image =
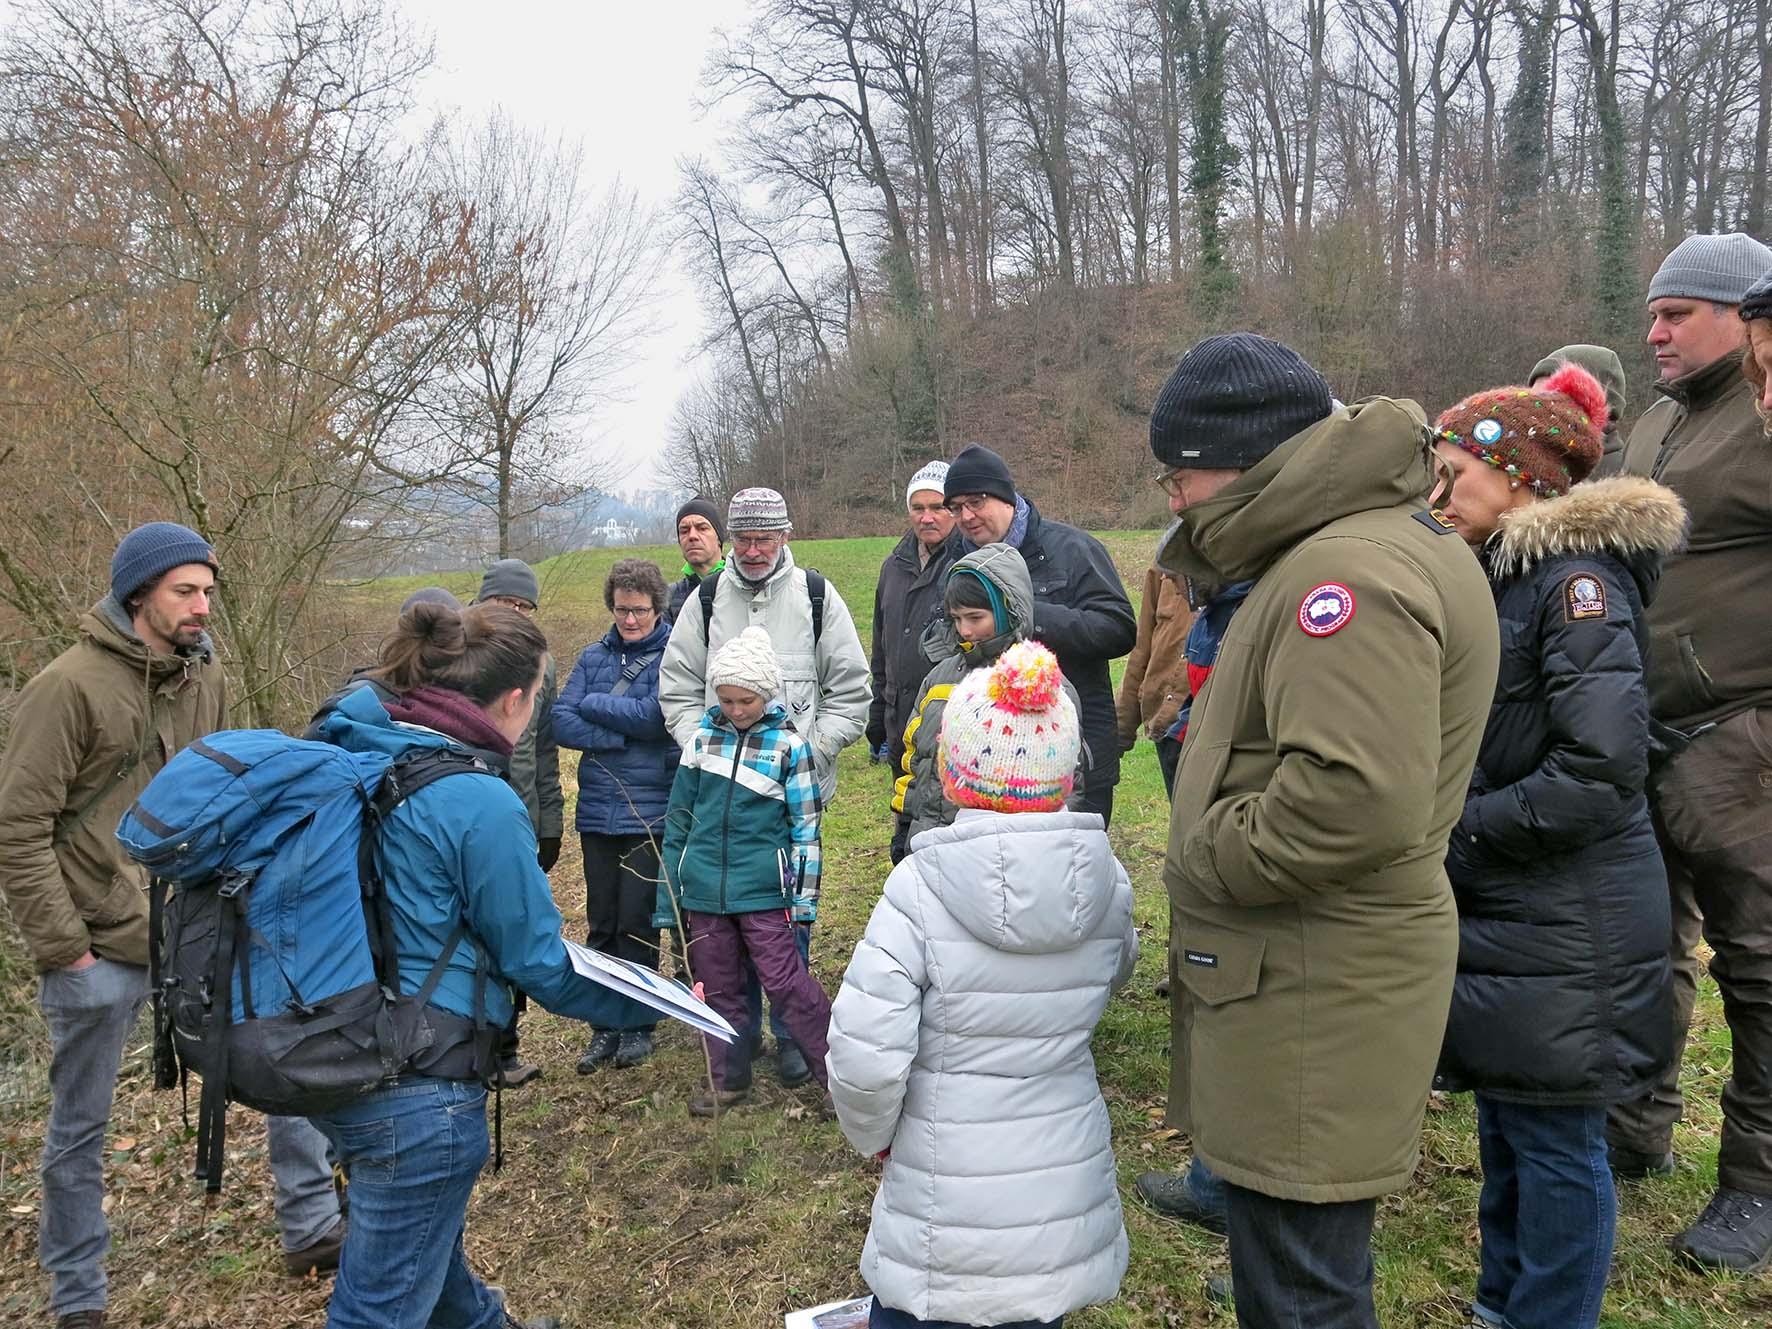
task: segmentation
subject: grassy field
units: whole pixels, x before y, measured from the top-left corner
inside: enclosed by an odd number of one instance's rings
[[[762,1066],[754,1101],[713,1125],[688,1118],[683,1105],[702,1068],[699,1047],[681,1026],[663,1030],[660,1055],[636,1071],[573,1075],[585,1029],[534,1010],[524,1023],[526,1055],[547,1067],[543,1081],[505,1099],[507,1167],[482,1179],[474,1199],[468,1247],[479,1270],[505,1287],[518,1314],[558,1313],[575,1329],[779,1325],[785,1310],[862,1290],[856,1268],[878,1172],[849,1151],[834,1125],[813,1120],[814,1094],[781,1090]],[[148,1089],[145,1032],[129,1050],[110,1137],[112,1323],[122,1326],[317,1327],[324,1323],[325,1283],[293,1283],[281,1276],[262,1130],[247,1111],[232,1114],[228,1187],[213,1204],[189,1178],[192,1148],[176,1096]],[[1137,1172],[1183,1165],[1188,1142],[1160,1122],[1168,1059],[1166,1004],[1151,991],[1162,970],[1166,911],[1159,876],[1166,817],[1153,752],[1143,744],[1128,757],[1111,836],[1134,881],[1144,948],[1135,980],[1110,1007],[1094,1046],[1113,1117],[1133,1259],[1119,1301],[1074,1316],[1076,1329],[1230,1326],[1235,1317],[1205,1301],[1205,1277],[1228,1268],[1222,1241],[1156,1217],[1130,1197]],[[1706,979],[1684,1071],[1690,1116],[1676,1143],[1683,1165],[1669,1180],[1622,1188],[1618,1251],[1603,1324],[1694,1329],[1772,1324],[1772,1279],[1701,1275],[1676,1265],[1662,1243],[1701,1208],[1714,1184],[1718,1095],[1729,1065],[1729,1042],[1714,988]],[[1469,1098],[1428,1118],[1424,1158],[1413,1187],[1383,1203],[1376,1238],[1381,1319],[1389,1326],[1461,1326],[1476,1267],[1477,1152]],[[6,997],[10,1076],[0,1083],[0,1323],[45,1322],[44,1280],[35,1267],[37,1159],[47,1098],[42,1027],[16,974]],[[856,745],[843,756],[840,794],[826,821],[826,902],[814,940],[813,969],[832,992],[886,874],[888,777]],[[566,661],[606,627],[600,581],[616,553],[591,550],[542,565],[545,604],[539,618]],[[834,580],[867,635],[876,570],[889,540],[796,542],[796,555]],[[414,585],[412,578],[345,596],[367,639]],[[583,935],[583,883],[572,840],[553,877],[569,935]],[[1149,532],[1106,536],[1135,597],[1152,542]],[[471,593],[474,575],[440,578],[456,592]],[[645,550],[671,569],[673,550]],[[574,763],[562,763],[570,800]]]

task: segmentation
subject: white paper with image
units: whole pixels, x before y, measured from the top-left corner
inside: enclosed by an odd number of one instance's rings
[[[679,981],[664,976],[652,969],[593,950],[569,939],[563,939],[571,964],[578,974],[727,1043],[734,1042],[737,1033],[728,1022]]]

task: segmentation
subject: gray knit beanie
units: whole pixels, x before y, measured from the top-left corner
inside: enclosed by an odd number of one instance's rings
[[[1670,297],[1710,301],[1730,305],[1740,305],[1749,289],[1772,265],[1772,250],[1744,232],[1689,236],[1668,254],[1651,280],[1646,301]]]
[[[532,568],[522,560],[511,558],[498,560],[487,569],[474,602],[478,604],[500,597],[521,599],[539,608],[540,598],[538,578]]]
[[[436,603],[458,611],[462,608],[457,597],[445,588],[434,586],[427,586],[414,591],[404,600],[400,608],[402,614],[416,604],[423,603]]]

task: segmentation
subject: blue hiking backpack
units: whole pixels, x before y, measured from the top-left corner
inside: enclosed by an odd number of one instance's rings
[[[150,976],[155,1012],[154,1066],[156,1087],[171,1088],[194,1070],[201,1077],[196,1172],[211,1193],[220,1189],[227,1100],[271,1114],[305,1116],[334,1110],[410,1068],[451,1078],[489,1078],[496,1033],[483,1017],[487,961],[478,946],[475,1020],[427,1006],[450,960],[468,932],[459,922],[416,994],[401,994],[392,921],[380,873],[379,830],[393,808],[420,788],[449,774],[492,771],[483,759],[451,747],[425,749],[396,760],[264,729],[214,733],[182,750],[151,780],[115,832],[127,853],[150,872]]]

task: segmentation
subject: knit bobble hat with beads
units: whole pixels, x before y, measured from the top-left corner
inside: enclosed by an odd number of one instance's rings
[[[1602,458],[1608,414],[1605,390],[1591,374],[1570,362],[1533,387],[1505,386],[1473,394],[1442,414],[1436,423],[1436,439],[1455,445],[1508,474],[1509,478],[1530,487],[1539,497],[1556,497],[1586,478]]]
[[[1008,812],[1055,811],[1061,809],[1072,790],[1080,743],[1079,720],[1053,653],[1039,642],[1023,641],[1010,646],[989,669],[974,669],[952,692],[945,706],[938,758],[944,796],[957,807]]]

